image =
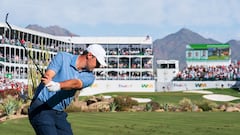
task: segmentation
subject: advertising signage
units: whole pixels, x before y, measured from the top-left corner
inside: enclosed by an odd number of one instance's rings
[[[186,46],[186,61],[229,61],[230,59],[231,52],[230,51],[230,45],[228,44],[190,44]]]

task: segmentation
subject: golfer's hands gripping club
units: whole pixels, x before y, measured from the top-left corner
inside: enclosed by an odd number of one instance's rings
[[[46,83],[46,87],[50,90],[48,91],[59,91],[60,89],[60,83],[52,81],[51,81],[47,84]]]
[[[61,89],[60,84],[60,83],[52,81],[51,77],[48,77],[47,74],[44,78],[43,76],[41,80],[43,82],[50,92],[51,91],[59,91]]]

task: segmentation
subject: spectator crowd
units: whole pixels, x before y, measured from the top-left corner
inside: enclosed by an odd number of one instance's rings
[[[0,93],[7,91],[11,91],[13,90],[18,92],[18,94],[24,96],[22,95],[27,95],[28,85],[23,82],[18,82],[12,79],[7,78],[5,77],[1,77],[0,75]],[[1,100],[1,96],[0,98]]]
[[[239,81],[240,79],[240,63],[235,63],[237,64],[231,63],[230,65],[224,66],[226,65],[210,66],[199,65],[195,66],[190,66],[185,68],[181,71],[178,72],[176,77],[173,79],[176,81],[217,81],[221,80],[226,81]]]

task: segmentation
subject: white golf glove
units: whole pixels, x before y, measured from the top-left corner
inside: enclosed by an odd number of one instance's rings
[[[47,84],[46,83],[46,87],[50,90],[48,91],[59,91],[60,89],[60,83],[52,81]]]

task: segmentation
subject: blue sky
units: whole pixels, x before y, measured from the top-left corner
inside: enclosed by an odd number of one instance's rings
[[[182,28],[186,28],[198,33],[206,38],[212,38],[221,42],[226,42],[232,39],[240,40],[240,0],[0,0],[0,22],[4,22],[6,13],[9,13],[9,23],[22,27],[25,27],[29,24],[37,24],[44,27],[55,25],[65,28],[72,32],[81,36],[143,36],[150,35],[154,40],[163,38],[169,34],[177,32]]]

